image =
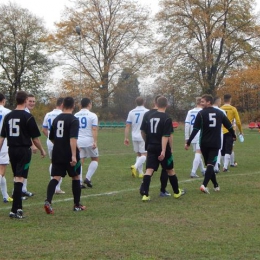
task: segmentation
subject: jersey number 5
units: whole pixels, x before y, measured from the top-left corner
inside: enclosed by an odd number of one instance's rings
[[[209,113],[209,123],[210,121],[209,127],[216,127],[216,113]]]

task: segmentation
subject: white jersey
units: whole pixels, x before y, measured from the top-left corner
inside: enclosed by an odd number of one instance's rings
[[[8,109],[1,105],[0,106],[0,133],[3,125],[3,122],[6,115],[10,112],[12,111]],[[8,152],[8,149],[6,137],[5,139],[2,146],[1,153],[5,153]]]
[[[198,113],[198,112],[202,110],[202,108],[194,108],[190,110],[189,110],[186,117],[185,122],[185,140],[188,140],[191,133],[193,129],[193,124],[194,126],[195,119]],[[192,141],[192,143],[197,143],[199,141],[200,131],[196,134],[196,135]]]
[[[98,127],[98,118],[96,114],[84,108],[85,109],[82,109],[74,115],[79,119],[79,123],[80,125],[78,139],[77,141],[78,147],[89,147],[93,145],[94,140],[92,132],[92,127]]]
[[[143,139],[141,135],[141,131],[140,129],[143,119],[144,114],[149,110],[143,106],[137,106],[137,107],[129,112],[126,122],[127,124],[131,124],[132,128],[132,141],[143,141]]]
[[[25,111],[29,113],[30,113],[30,111],[26,106]]]
[[[48,129],[48,137],[50,132],[51,126],[52,124],[54,119],[60,114],[62,113],[62,110],[58,109],[53,109],[53,111],[47,113],[44,118],[43,122],[42,127]],[[47,144],[48,148],[52,148],[53,147],[53,143],[48,139],[50,138],[47,138]]]

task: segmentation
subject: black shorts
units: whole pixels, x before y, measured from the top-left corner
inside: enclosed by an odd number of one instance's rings
[[[29,167],[31,159],[32,154],[31,149],[30,147],[9,147],[8,151],[11,165],[14,177],[22,177],[26,179],[27,179],[28,175]]]
[[[229,133],[227,133],[223,135],[223,144],[221,152],[221,155],[224,156],[226,154],[231,154],[233,149],[233,142],[234,144],[233,136]]]
[[[80,175],[81,170],[81,166],[80,159],[75,166],[71,166],[70,163],[63,164],[59,163],[52,163],[51,176],[58,176],[65,177],[68,172],[68,174],[70,177],[74,177]]]
[[[152,169],[155,171],[157,171],[159,167],[160,164],[164,170],[170,170],[174,168],[173,157],[173,156],[170,149],[166,149],[164,161],[160,161],[158,160],[158,156],[160,156],[161,152],[161,146],[154,146],[148,145],[147,152],[146,169]]]
[[[203,147],[199,147],[201,148],[201,152],[203,156],[205,164],[206,165],[211,164],[209,165],[214,165],[216,164],[219,150],[219,148],[213,148]]]

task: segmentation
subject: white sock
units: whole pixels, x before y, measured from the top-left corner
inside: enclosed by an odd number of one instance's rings
[[[24,179],[23,183],[22,192],[27,192],[27,179]]]
[[[90,181],[98,166],[98,162],[96,161],[91,161],[91,163],[89,165],[88,170],[86,176],[86,178]]]
[[[82,186],[83,183],[82,174],[83,168],[81,164],[80,175],[80,183]]]
[[[225,154],[224,161],[224,168],[227,169],[228,169],[228,167],[230,163],[230,156],[231,158],[230,154]]]
[[[57,191],[61,190],[61,186],[60,188],[62,181],[63,177],[62,179],[61,177],[57,185],[56,186],[56,191]]]
[[[230,157],[230,164],[233,165],[234,165],[235,161],[235,155],[233,150]]]
[[[143,155],[139,157],[138,156],[135,164],[136,169],[142,168],[145,161],[146,161],[146,157],[147,156]]]
[[[0,176],[1,185],[1,189],[3,197],[4,198],[8,198],[9,196],[7,192],[7,187],[6,180],[5,176],[1,176],[0,174],[1,178]]]
[[[200,164],[199,165],[201,173],[203,173],[204,174],[206,169],[205,169],[203,160],[202,159],[200,154]]]
[[[143,164],[138,167],[140,168],[137,168],[137,169],[139,173],[139,174],[143,174]]]
[[[220,149],[218,153],[217,164],[221,164],[221,151]]]
[[[50,176],[51,176],[52,164],[50,164],[49,168],[49,172]],[[53,178],[51,178],[51,179],[52,179]]]
[[[191,173],[194,175],[195,175],[198,168],[201,162],[201,154],[199,153],[195,153],[195,154],[192,167]]]

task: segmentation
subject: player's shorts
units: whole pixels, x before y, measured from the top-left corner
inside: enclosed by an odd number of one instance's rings
[[[200,146],[199,142],[195,142],[197,143],[192,143],[193,151],[193,152],[197,152],[195,151],[200,150]]]
[[[145,146],[145,142],[143,141],[133,141],[133,146],[134,152],[139,153],[146,153]]]
[[[93,149],[91,145],[90,147],[80,147],[80,158],[95,158],[99,157],[99,155],[98,148]]]
[[[29,147],[9,147],[9,156],[12,169],[14,177],[22,177],[26,179],[27,179],[28,175],[29,168],[32,154],[31,148]]]
[[[218,157],[219,148],[215,148],[201,147],[201,151],[204,159],[205,165],[215,165],[217,161]]]
[[[170,170],[174,168],[173,157],[172,153],[170,149],[166,149],[164,161],[159,161],[158,158],[160,156],[161,152],[161,146],[155,145],[148,145],[147,153],[146,168],[147,169],[152,169],[155,171],[157,171],[159,167],[160,164],[164,170]]]
[[[221,151],[221,155],[224,156],[226,154],[230,154],[232,153],[233,145],[234,142],[233,137],[230,133],[227,133],[223,135],[223,146]]]
[[[9,157],[8,152],[0,152],[0,165],[8,165],[9,163]]]
[[[63,164],[61,163],[52,163],[51,176],[60,176],[64,178],[66,176],[67,172],[70,177],[74,177],[80,175],[81,170],[81,166],[80,159],[75,166],[71,166],[70,163]]]

